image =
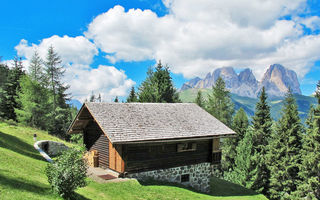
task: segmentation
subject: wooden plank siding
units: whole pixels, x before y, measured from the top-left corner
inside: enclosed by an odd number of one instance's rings
[[[122,158],[122,145],[112,145],[110,141],[109,146],[109,159],[110,157],[109,164],[110,162],[109,168],[118,172],[124,172],[125,168],[124,161]]]
[[[212,143],[212,139],[210,140],[204,140],[192,141],[192,143],[196,143],[196,149],[193,151],[178,152],[177,147],[180,142],[165,143],[161,144],[157,143],[131,144],[123,145],[123,150],[125,166],[125,172],[135,172],[151,170],[168,168],[187,165],[200,163],[205,162],[211,162]]]
[[[84,142],[88,151],[95,150],[97,150],[99,154],[99,167],[102,168],[109,168],[109,141],[108,139],[103,133],[99,127],[95,122],[90,122],[84,131]]]

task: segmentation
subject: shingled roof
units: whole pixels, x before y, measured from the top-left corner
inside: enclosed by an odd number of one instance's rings
[[[82,112],[87,109],[102,130],[108,137],[112,143],[119,143],[143,141],[179,139],[188,138],[213,137],[232,135],[236,133],[197,105],[192,103],[85,103],[82,107],[68,131],[70,133],[77,132],[81,126],[81,122],[77,124],[77,120],[81,119]]]

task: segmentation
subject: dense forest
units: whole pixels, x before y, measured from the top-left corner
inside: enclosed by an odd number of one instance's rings
[[[47,52],[46,60],[42,60],[35,51],[29,66],[27,66],[28,72],[25,71],[20,58],[15,58],[11,66],[4,64],[0,64],[0,119],[15,121],[30,126],[46,130],[51,134],[55,135],[61,138],[68,139],[66,131],[73,117],[76,113],[77,109],[70,106],[67,103],[71,95],[66,92],[69,86],[62,82],[62,79],[64,75],[64,67],[61,65],[62,61],[51,45]]]
[[[207,101],[205,101],[200,90],[194,102],[231,128],[237,133],[237,137],[222,140],[222,153],[221,176],[225,179],[262,193],[271,199],[320,199],[320,80],[317,86],[316,95],[318,102],[317,106],[310,108],[309,116],[306,122],[306,126],[302,124],[298,114],[297,105],[291,90],[286,94],[285,103],[282,109],[280,118],[277,122],[272,119],[270,112],[270,107],[267,102],[268,96],[263,87],[251,123],[243,109],[235,110],[228,91],[223,80],[219,78],[213,87]],[[34,127],[49,131],[49,133],[68,139],[65,133],[77,110],[67,104],[71,94],[67,93],[68,86],[62,82],[64,71],[60,58],[51,46],[44,61],[35,51],[27,73],[23,69],[21,59],[15,58],[12,68],[0,63],[0,117],[5,120],[11,120]],[[181,102],[177,91],[174,87],[168,66],[163,66],[159,60],[157,67],[148,69],[146,78],[138,88],[138,92],[132,87],[126,102],[144,102],[177,103]],[[101,102],[101,96],[96,97],[92,92],[89,102]],[[116,96],[114,102],[120,101]]]
[[[223,139],[222,146],[223,155],[221,169],[223,178],[229,181],[233,182],[262,193],[271,199],[320,199],[320,93],[320,80],[317,86],[316,95],[315,95],[318,100],[316,107],[311,106],[305,127],[301,122],[298,113],[296,101],[290,89],[286,95],[284,106],[282,107],[280,120],[275,121],[271,118],[270,107],[267,102],[267,95],[263,87],[251,123],[241,107],[234,115],[234,106],[231,102],[229,91],[225,89],[225,84],[220,77],[213,87],[207,101],[205,101],[200,90],[194,102],[230,127],[238,134],[236,138]]]

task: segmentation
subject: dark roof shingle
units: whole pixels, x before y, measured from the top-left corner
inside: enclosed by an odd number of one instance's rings
[[[85,105],[93,116],[102,129],[108,136],[112,143],[132,142],[136,141],[155,140],[177,139],[199,137],[235,134],[236,133],[197,105],[192,103],[85,103]]]

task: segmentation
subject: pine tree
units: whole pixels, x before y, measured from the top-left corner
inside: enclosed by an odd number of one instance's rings
[[[27,125],[45,130],[47,128],[48,116],[48,110],[49,106],[48,101],[48,93],[47,89],[43,87],[40,83],[35,80],[32,80],[29,76],[25,75],[19,80],[20,86],[21,84],[21,89],[18,93],[18,97],[17,101],[21,104],[21,109],[15,109],[17,116],[18,121],[22,123]]]
[[[46,77],[44,71],[42,64],[43,62],[36,50],[32,57],[29,68],[29,74],[30,78],[34,80],[43,85],[46,82],[45,77]]]
[[[227,180],[231,181],[237,184],[239,184],[247,188],[253,188],[255,181],[257,173],[258,167],[257,168],[256,157],[258,156],[253,145],[253,139],[254,131],[252,127],[249,127],[245,133],[243,139],[239,141],[239,143],[236,149],[235,165],[234,170],[230,173],[227,174]]]
[[[6,83],[7,85],[7,80],[9,72],[9,67],[5,64],[0,63],[0,118],[4,118],[6,114],[6,106],[5,93],[4,91]]]
[[[130,89],[130,93],[127,99],[127,101],[128,103],[133,102],[138,102],[138,99],[136,95],[134,87],[132,85],[131,91]]]
[[[54,50],[52,46],[49,47],[45,63],[46,79],[48,82],[48,88],[50,92],[49,100],[52,105],[50,110],[49,133],[54,134],[62,138],[66,138],[66,130],[68,126],[72,119],[70,107],[66,102],[70,100],[69,96],[66,92],[69,86],[64,84],[61,80],[62,80],[65,71],[62,65],[61,66],[62,61],[59,56]]]
[[[306,198],[307,199],[320,199],[320,140],[320,80],[317,85],[316,97],[318,100],[318,104],[313,110],[313,114],[310,119],[309,117],[310,123],[307,130],[307,134],[305,135],[302,153],[302,166],[300,176],[303,180],[303,182],[298,188],[297,195],[302,199]]]
[[[234,106],[231,100],[230,96],[230,92],[226,89],[225,84],[225,83],[221,77],[219,77],[216,82],[214,87],[213,85],[212,90],[212,94],[208,96],[208,98],[207,111],[212,115],[218,119],[229,127],[231,127],[232,120],[232,116],[234,112]]]
[[[199,106],[203,108],[205,107],[205,101],[202,94],[201,90],[198,90],[197,95],[197,96],[194,102]]]
[[[90,97],[89,102],[95,102],[96,97],[95,96],[93,92],[92,93]]]
[[[237,137],[236,138],[237,144],[243,139],[245,134],[247,130],[249,125],[249,121],[246,113],[242,107],[237,111],[237,112],[234,117],[232,122],[232,126],[233,130],[237,133]]]
[[[234,170],[235,166],[235,159],[237,155],[236,149],[240,141],[242,141],[246,132],[248,128],[249,124],[248,118],[245,112],[242,108],[240,108],[234,117],[232,122],[232,126],[233,130],[237,133],[237,137],[233,138],[225,138],[222,147],[222,168],[225,172],[224,176],[230,176],[227,174]]]
[[[269,159],[270,172],[271,176],[270,181],[270,189],[269,194],[272,199],[290,198],[295,190],[296,191],[297,187],[300,183],[300,179],[298,175],[301,164],[301,159],[302,139],[303,128],[299,117],[297,105],[291,89],[290,88],[286,96],[284,105],[282,109],[282,113],[281,117],[277,123],[276,127],[276,131],[272,132],[272,138],[270,144]]]
[[[102,98],[100,92],[97,98],[97,102],[102,102]]]
[[[115,103],[118,103],[119,102],[118,97],[117,95],[114,100]]]
[[[269,189],[270,172],[268,168],[267,158],[269,141],[271,137],[272,129],[272,121],[270,111],[270,107],[267,103],[267,94],[265,93],[265,89],[263,86],[261,93],[259,97],[259,102],[257,102],[255,112],[252,123],[254,133],[253,136],[253,145],[256,156],[251,159],[257,164],[257,168],[253,176],[255,179],[251,189],[266,194]]]
[[[18,104],[17,99],[17,93],[20,89],[19,79],[24,75],[24,73],[21,58],[20,58],[15,57],[13,65],[14,63],[13,69],[9,70],[8,76],[5,83],[3,87],[3,92],[2,90],[1,98],[2,98],[0,107],[2,115],[1,117],[5,119],[11,119],[15,121],[17,121],[15,110],[20,108],[19,102]]]
[[[166,66],[167,67],[163,67],[162,65],[160,60],[154,72],[152,68],[148,70],[146,79],[141,85],[139,88],[139,92],[138,94],[140,103],[141,102],[149,102],[168,103],[172,103],[181,102],[179,98],[179,96],[176,90],[173,85],[172,79],[170,75],[169,68]]]

